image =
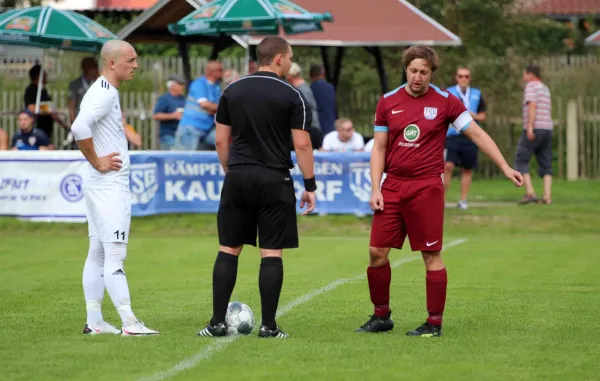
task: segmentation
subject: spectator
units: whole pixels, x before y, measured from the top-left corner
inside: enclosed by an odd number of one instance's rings
[[[311,65],[310,70],[311,88],[316,101],[321,130],[324,135],[334,131],[334,125],[337,118],[336,99],[335,89],[333,85],[325,81],[325,72],[323,67],[319,65]]]
[[[249,62],[248,69],[248,74],[252,74],[258,71],[258,64],[256,60],[251,59]]]
[[[1,127],[0,129],[0,151],[7,150],[8,150],[8,135]]]
[[[449,189],[453,172],[456,166],[462,166],[461,185],[461,195],[458,204],[458,208],[464,210],[468,209],[467,197],[472,182],[473,170],[477,167],[478,151],[477,145],[464,135],[458,133],[454,127],[450,126],[447,131],[444,182],[445,192]],[[448,88],[447,91],[460,99],[475,121],[480,124],[486,120],[486,105],[480,90],[476,88],[470,87],[471,77],[471,73],[468,68],[458,67],[456,74],[456,86]]]
[[[167,92],[158,98],[153,113],[153,119],[159,122],[159,128],[160,150],[172,150],[175,144],[175,135],[180,121],[182,117],[186,101],[184,95],[186,83],[185,79],[177,75],[172,75],[168,78],[167,85]]]
[[[303,78],[301,67],[296,63],[292,63],[289,73],[287,77],[288,82],[300,92],[311,111],[312,115],[312,120],[310,133],[311,141],[313,148],[318,149],[321,147],[323,138],[319,122],[316,100],[310,87]]]
[[[24,109],[18,114],[17,119],[19,130],[13,135],[12,142],[12,150],[48,150],[49,148],[50,142],[48,137],[44,131],[38,128],[34,128],[34,115],[29,109]]]
[[[239,74],[236,70],[232,69],[224,70],[222,87],[224,88],[228,86],[232,83],[240,79],[240,75]]]
[[[374,138],[371,138],[366,144],[364,148],[364,151],[367,152],[371,152],[374,144]]]
[[[125,112],[121,110],[122,114],[122,121],[126,138],[131,148],[138,149],[142,148],[142,140],[141,135],[137,132],[133,126],[127,123],[126,118]]]
[[[217,61],[209,61],[205,71],[205,75],[193,81],[190,86],[183,114],[176,133],[175,145],[177,150],[197,150],[200,143],[215,145],[215,116],[217,108],[217,104],[221,95],[220,81],[223,76],[223,69],[221,64]]]
[[[523,78],[525,85],[523,107],[523,132],[518,142],[515,163],[515,168],[523,174],[526,193],[519,204],[525,204],[538,201],[531,180],[531,176],[529,172],[529,165],[532,154],[536,154],[539,175],[543,178],[543,196],[539,202],[546,204],[551,204],[552,166],[552,142],[553,126],[550,89],[541,81],[540,67],[530,64],[524,71]]]
[[[44,72],[42,88],[41,92],[39,113],[36,115],[37,119],[36,127],[45,132],[46,136],[51,139],[53,135],[54,121],[56,121],[64,127],[67,128],[58,115],[52,108],[51,103],[52,99],[48,93],[46,87],[48,77],[46,72]],[[24,94],[24,104],[33,114],[35,111],[39,79],[41,72],[41,65],[35,65],[29,70],[30,83],[27,87]]]
[[[336,132],[335,130],[326,135],[323,140],[323,144],[320,150],[328,152],[349,152],[362,151],[364,148],[364,139],[359,133],[354,130],[352,121],[347,118],[340,118],[335,123]]]
[[[98,63],[94,57],[84,57],[81,62],[82,75],[75,79],[69,84],[68,93],[69,122],[72,124],[79,112],[80,104],[85,94],[91,85],[95,82],[99,75]]]

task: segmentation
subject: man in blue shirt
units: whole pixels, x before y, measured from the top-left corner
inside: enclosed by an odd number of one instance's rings
[[[34,114],[26,108],[18,114],[17,118],[19,129],[19,131],[14,134],[12,140],[12,150],[47,150],[50,143],[49,138],[43,130],[33,127],[34,121]]]
[[[158,98],[153,113],[153,119],[159,123],[160,150],[172,150],[175,144],[175,135],[180,121],[182,117],[186,101],[184,94],[186,83],[185,79],[177,75],[171,75],[168,80],[167,85],[167,92]]]
[[[334,86],[325,80],[325,75],[324,68],[319,65],[311,65],[309,74],[312,83],[311,87],[315,100],[316,100],[321,130],[324,136],[333,131],[335,131],[335,122],[338,118],[336,103],[336,95]]]
[[[477,167],[478,148],[470,139],[459,133],[451,126],[448,130],[446,142],[446,151],[444,181],[446,191],[448,190],[455,166],[462,166],[461,185],[461,196],[458,204],[458,208],[464,210],[468,209],[467,198],[472,181],[472,171]],[[479,89],[470,87],[471,77],[471,71],[467,68],[461,67],[457,69],[456,78],[457,85],[446,90],[461,100],[475,121],[480,124],[486,120],[486,105]]]
[[[217,61],[209,61],[205,71],[205,75],[193,81],[189,88],[183,115],[180,121],[176,134],[176,150],[197,150],[199,143],[215,145],[215,116],[217,109],[217,105],[221,95],[221,88],[220,81],[223,75],[223,69],[221,64]]]

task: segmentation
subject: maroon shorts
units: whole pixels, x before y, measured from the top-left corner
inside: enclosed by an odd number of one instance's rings
[[[407,234],[410,240],[411,250],[416,251],[441,251],[442,247],[445,202],[443,181],[441,177],[437,177],[414,180],[404,180],[388,176],[383,183],[382,190],[384,202],[384,210],[375,212],[372,223],[370,246],[382,248],[394,248],[401,249]]]

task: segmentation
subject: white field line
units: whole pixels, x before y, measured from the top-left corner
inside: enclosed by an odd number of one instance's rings
[[[171,368],[165,371],[156,372],[151,376],[139,379],[139,381],[161,381],[172,377],[185,370],[195,367],[202,361],[208,359],[215,353],[224,349],[236,340],[243,336],[233,336],[229,337],[212,339],[214,341],[199,352],[192,356],[183,360]],[[344,284],[351,282],[360,280],[365,278],[367,274],[363,273],[352,278],[340,278],[321,288],[312,291],[297,298],[279,309],[277,316],[279,318],[290,312],[293,308],[306,303],[317,296],[330,291]],[[421,258],[421,255],[402,258],[390,264],[392,268],[398,267],[404,264]],[[443,249],[445,249],[465,243],[468,240],[463,238],[452,241],[445,245]],[[206,340],[204,337],[198,340]]]

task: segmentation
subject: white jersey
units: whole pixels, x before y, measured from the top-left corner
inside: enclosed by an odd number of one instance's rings
[[[120,153],[118,157],[122,160],[122,168],[118,171],[111,171],[101,174],[88,163],[88,169],[83,180],[83,187],[94,189],[107,189],[116,187],[129,190],[129,178],[130,160],[127,141],[124,130],[118,90],[108,82],[102,75],[92,85],[83,97],[80,107],[80,113],[85,113],[93,117],[94,122],[90,127],[94,144],[94,149],[98,157],[102,157],[114,152]]]
[[[364,138],[358,132],[354,131],[351,139],[345,142],[341,141],[337,131],[333,131],[324,136],[322,144],[322,149],[326,151],[333,152],[345,152],[362,151],[364,147]]]

